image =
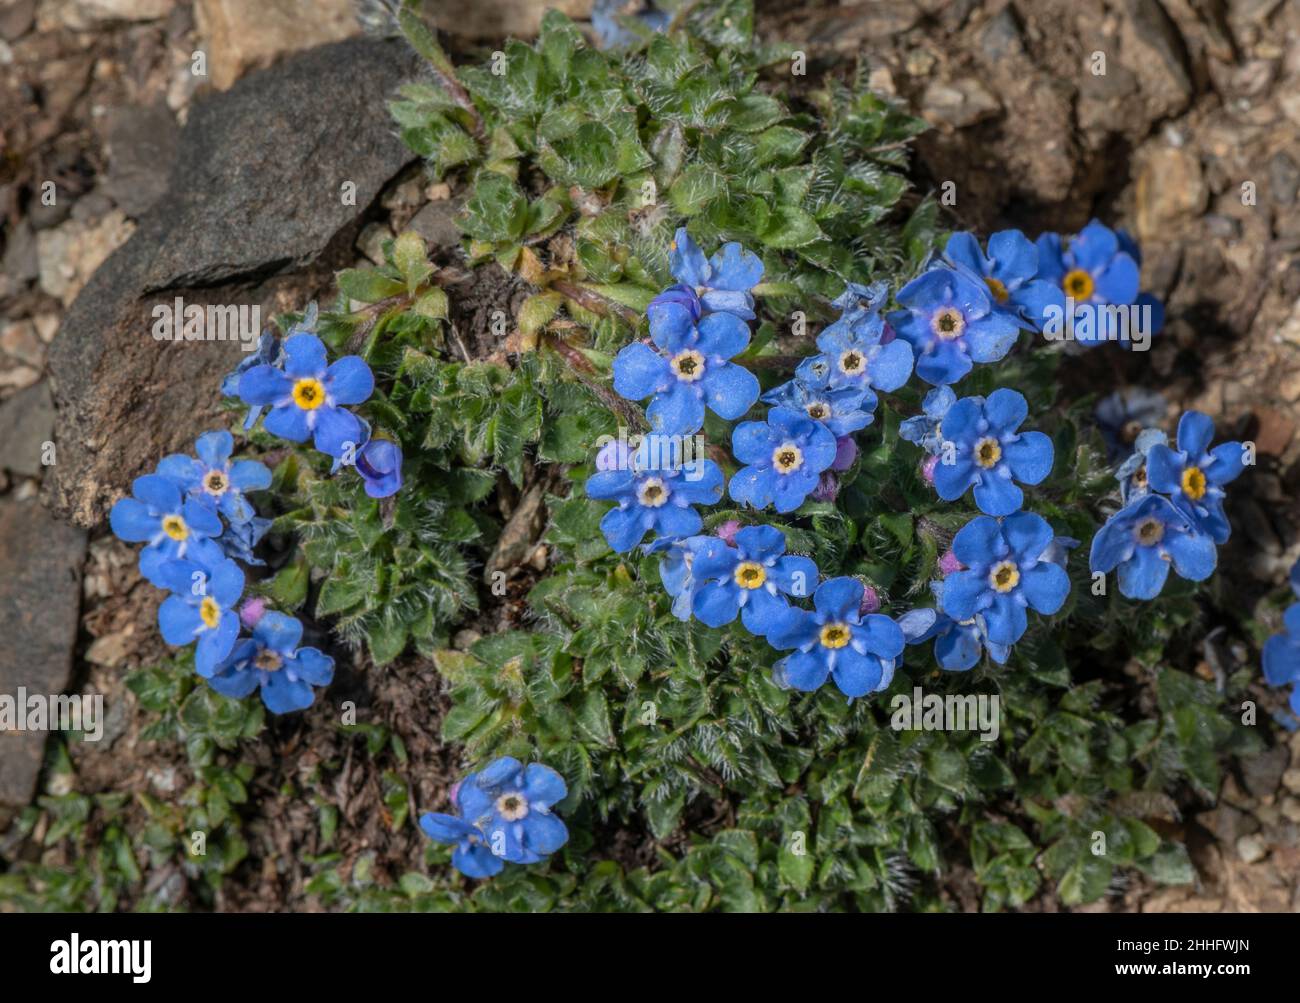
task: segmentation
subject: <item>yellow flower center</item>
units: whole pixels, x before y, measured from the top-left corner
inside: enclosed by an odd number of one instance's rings
[[[949,307],[937,311],[933,316],[931,322],[932,331],[940,338],[944,340],[952,340],[960,337],[964,330],[965,324],[965,318],[959,310]]]
[[[842,623],[832,623],[823,626],[820,632],[820,642],[822,646],[831,649],[840,649],[848,644],[851,636],[849,625]]]
[[[227,490],[229,483],[227,478],[223,471],[211,470],[204,476],[203,485],[205,491],[211,495],[218,496],[222,494]]]
[[[756,562],[748,561],[739,564],[736,568],[733,575],[735,583],[741,588],[753,590],[761,587],[766,581],[766,572],[762,565]]]
[[[1011,592],[1017,585],[1020,578],[1020,573],[1016,564],[1011,561],[1002,561],[990,571],[989,578],[990,585],[997,591],[1001,593]]]
[[[807,406],[807,414],[815,420],[821,420],[825,418],[829,415],[829,408],[823,403],[817,402]]]
[[[669,493],[662,480],[653,477],[645,480],[638,490],[638,498],[641,504],[647,507],[658,508],[666,503]]]
[[[1153,517],[1149,517],[1138,524],[1135,530],[1135,537],[1142,546],[1153,546],[1159,543],[1163,538],[1165,531],[1164,523]]]
[[[205,597],[201,603],[199,609],[200,615],[203,622],[208,629],[212,629],[216,627],[220,621],[221,615],[221,609],[215,600],[211,597]]]
[[[773,463],[778,473],[788,474],[798,469],[803,464],[803,456],[801,451],[794,443],[785,443],[775,449],[772,455]]]
[[[269,649],[265,649],[258,654],[254,660],[255,667],[262,671],[272,672],[277,671],[282,667],[283,661],[280,655],[276,652]]]
[[[1200,468],[1193,466],[1185,469],[1181,476],[1181,487],[1184,494],[1193,501],[1197,501],[1204,497],[1207,488],[1207,484],[1204,472]]]
[[[849,349],[842,353],[839,358],[838,363],[842,372],[849,375],[858,375],[862,370],[864,360],[863,355],[857,350]]]
[[[502,795],[497,801],[497,812],[506,821],[512,822],[520,820],[528,814],[529,808],[527,800],[520,793],[508,793]]]
[[[702,378],[704,374],[704,357],[700,352],[693,350],[685,350],[674,357],[671,361],[671,365],[678,378],[686,382],[694,382]]]
[[[165,534],[172,539],[178,541],[183,541],[187,539],[189,532],[187,525],[183,519],[178,515],[169,515],[162,520],[162,528]]]
[[[1067,273],[1062,280],[1062,287],[1067,294],[1077,301],[1086,300],[1092,297],[1095,287],[1093,277],[1084,269],[1074,269]]]
[[[295,383],[292,394],[294,402],[303,410],[313,410],[321,406],[325,401],[325,394],[323,386],[320,381],[314,378],[302,378]]]
[[[986,277],[984,280],[990,292],[996,301],[1000,304],[1005,303],[1009,297],[1009,293],[1004,283],[998,279],[991,277]]]
[[[1002,449],[999,442],[995,438],[987,437],[977,443],[974,453],[977,464],[986,469],[994,467],[1002,457]]]

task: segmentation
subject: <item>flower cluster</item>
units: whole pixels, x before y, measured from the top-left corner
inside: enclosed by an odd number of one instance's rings
[[[451,863],[469,878],[487,878],[502,872],[505,862],[526,864],[538,862],[560,849],[568,840],[568,829],[552,810],[567,794],[566,782],[555,770],[537,762],[524,767],[517,759],[507,756],[496,759],[480,771],[467,775],[453,787],[451,798],[458,814],[426,813],[418,821],[424,833],[434,841],[455,846]]]
[[[1217,546],[1228,540],[1230,528],[1223,510],[1224,486],[1242,473],[1249,453],[1241,442],[1227,442],[1211,449],[1214,421],[1201,412],[1187,411],[1179,420],[1175,448],[1169,446],[1162,431],[1146,429],[1134,437],[1135,452],[1119,469],[1122,508],[1112,515],[1093,538],[1089,563],[1094,574],[1117,570],[1120,593],[1132,599],[1152,599],[1163,590],[1171,566],[1181,578],[1199,582],[1211,576],[1217,564]]]

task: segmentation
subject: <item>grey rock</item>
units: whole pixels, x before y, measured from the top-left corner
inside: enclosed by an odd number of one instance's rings
[[[429,203],[418,211],[408,224],[408,228],[420,234],[430,246],[453,246],[459,242],[463,235],[455,220],[463,204],[462,200],[452,200],[448,199]]]
[[[164,103],[149,106],[116,108],[109,112],[106,137],[110,166],[104,184],[105,191],[130,217],[139,217],[157,201],[165,191],[168,177],[176,156],[178,129],[174,115]]]
[[[1125,62],[1138,78],[1143,98],[1151,115],[1158,118],[1175,114],[1187,107],[1193,96],[1192,76],[1187,46],[1176,24],[1158,0],[1128,0],[1125,5],[1127,16],[1122,34]]]
[[[980,33],[979,42],[984,55],[989,61],[995,63],[1011,57],[1023,54],[1024,46],[1020,26],[1013,6],[1008,4],[984,26]]]
[[[1249,864],[1255,864],[1266,857],[1269,851],[1268,845],[1260,836],[1252,834],[1240,838],[1236,845],[1238,855],[1243,862]]]
[[[47,382],[43,381],[14,394],[0,405],[0,468],[26,477],[40,477],[45,468],[41,462],[44,443],[52,439],[55,415],[53,402]]]
[[[1282,776],[1289,763],[1289,752],[1286,747],[1278,746],[1256,756],[1245,759],[1241,764],[1243,782],[1250,794],[1257,798],[1273,795],[1278,791]]]
[[[1300,189],[1300,170],[1293,159],[1284,152],[1278,152],[1269,161],[1269,185],[1273,198],[1282,205],[1290,206],[1295,203],[1298,189]]]
[[[54,696],[69,689],[79,617],[80,577],[86,543],[85,532],[53,518],[35,499],[20,502],[12,497],[0,498],[0,539],[6,542],[0,550],[0,638],[0,694],[17,698],[21,687],[29,695]],[[0,732],[0,810],[28,805],[35,791],[48,732]]]
[[[44,484],[55,511],[85,527],[96,524],[134,478],[149,469],[166,453],[191,447],[195,437],[219,419],[220,380],[243,355],[237,341],[160,342],[151,337],[152,307],[182,297],[185,304],[260,305],[264,319],[327,290],[334,270],[351,264],[351,249],[364,214],[392,178],[415,159],[396,136],[383,109],[385,99],[416,72],[416,59],[399,40],[353,39],[297,54],[194,106],[178,142],[177,160],[164,195],[141,217],[135,234],[94,274],[71,307],[50,349],[49,368],[57,411],[58,464]],[[356,205],[345,204],[341,187],[346,180],[356,184]]]
[[[12,0],[0,9],[0,38],[10,41],[14,41],[24,35],[32,26],[34,21],[36,4],[35,0]]]
[[[39,276],[39,260],[37,252],[37,245],[34,233],[27,221],[23,220],[7,231],[4,257],[0,265],[0,271],[20,285],[33,281]]]

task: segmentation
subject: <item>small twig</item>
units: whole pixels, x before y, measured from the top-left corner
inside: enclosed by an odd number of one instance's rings
[[[550,287],[590,312],[603,316],[617,315],[634,326],[638,324],[641,315],[634,310],[616,302],[592,290],[578,286],[563,280],[550,282]]]
[[[632,430],[641,430],[648,427],[642,414],[599,382],[591,377],[598,372],[591,362],[576,349],[561,339],[547,332],[542,332],[541,343],[551,348],[566,361],[577,379],[597,396],[613,412],[621,417],[628,428]]]

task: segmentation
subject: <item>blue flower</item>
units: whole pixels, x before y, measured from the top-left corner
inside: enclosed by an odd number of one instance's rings
[[[942,611],[959,622],[983,615],[989,640],[1008,646],[1019,640],[1027,628],[1027,606],[1046,616],[1056,613],[1064,603],[1070,588],[1069,576],[1059,564],[1044,558],[1053,541],[1053,530],[1043,518],[1033,513],[1021,512],[1001,520],[982,515],[971,520],[955,535],[951,550],[966,569],[951,573],[944,582]]]
[[[1118,584],[1122,594],[1133,599],[1151,599],[1158,595],[1165,584],[1171,564],[1181,578],[1200,582],[1212,574],[1218,561],[1215,543],[1210,537],[1194,529],[1189,519],[1162,495],[1146,494],[1110,517],[1093,538],[1089,565],[1093,572],[1108,573],[1118,567]]]
[[[795,378],[765,393],[761,398],[764,402],[802,413],[824,425],[838,438],[862,429],[875,419],[871,412],[877,403],[874,394],[849,386],[831,390],[824,382],[820,385]],[[866,403],[869,395],[870,403]]]
[[[693,559],[693,612],[698,619],[710,627],[720,627],[732,622],[739,613],[746,630],[763,637],[788,605],[783,596],[808,597],[818,581],[818,569],[810,558],[785,554],[786,541],[783,533],[771,526],[751,526],[740,529],[735,535],[735,547],[714,536],[700,546]]]
[[[733,501],[761,509],[772,503],[780,513],[795,511],[817,485],[821,473],[835,461],[837,450],[836,437],[821,423],[790,409],[777,407],[770,409],[766,422],[743,422],[734,429],[731,449],[737,461],[748,464],[731,477],[729,490]]]
[[[223,395],[229,397],[239,397],[239,384],[244,373],[255,367],[264,365],[283,370],[284,363],[284,353],[280,338],[272,331],[266,331],[261,334],[256,351],[242,360],[237,367],[223,378],[221,389]],[[255,424],[263,409],[263,405],[255,405],[250,407],[244,423],[244,429],[251,429]],[[310,309],[315,310],[315,303]]]
[[[887,688],[892,679],[897,660],[905,646],[905,636],[896,622],[881,614],[861,614],[861,608],[865,590],[861,581],[847,577],[838,577],[822,583],[813,595],[814,612],[791,606],[777,616],[766,635],[769,643],[778,650],[797,649],[774,665],[774,676],[778,684],[804,691],[817,690],[830,676],[843,694],[852,698]]]
[[[878,332],[871,334],[845,329],[836,330],[836,325],[832,325],[819,335],[816,343],[822,354],[804,359],[795,374],[808,385],[832,389],[851,388],[864,394],[864,410],[873,412],[878,402],[872,388],[884,391],[893,391],[905,384],[912,372],[914,358],[911,346],[905,341],[896,339],[882,343]]]
[[[1149,309],[1150,323],[1143,325],[1141,334],[1148,337],[1158,332],[1163,323],[1163,307],[1154,297],[1139,294],[1140,275],[1136,244],[1122,231],[1116,232],[1094,219],[1075,237],[1063,240],[1059,234],[1045,233],[1038,238],[1038,277],[1052,284],[1055,291],[1052,301],[1044,306],[1038,325],[1046,329],[1072,322],[1074,339],[1084,344],[1121,340],[1131,347],[1135,341],[1131,326],[1114,311],[1098,308],[1108,306],[1137,306]],[[1075,303],[1073,317],[1066,317],[1067,298]]]
[[[1135,451],[1115,470],[1115,477],[1119,485],[1121,501],[1124,506],[1150,492],[1146,465],[1150,449],[1157,444],[1167,445],[1168,437],[1162,429],[1148,428],[1139,433],[1134,443]]]
[[[611,548],[620,553],[632,550],[650,530],[667,538],[694,536],[702,527],[702,519],[692,505],[716,503],[721,496],[723,474],[717,464],[709,460],[699,460],[691,464],[657,467],[647,438],[621,469],[599,471],[586,481],[587,497],[618,502],[602,519],[601,528]]]
[[[912,346],[916,356],[916,373],[925,381],[934,385],[955,384],[970,372],[974,362],[989,363],[1001,360],[1015,344],[1021,325],[1017,320],[995,309],[988,288],[968,272],[937,266],[914,279],[898,291],[897,300],[906,308],[891,313],[888,319],[898,336]]]
[[[560,849],[568,840],[567,827],[553,812],[553,807],[567,795],[567,786],[558,772],[538,762],[524,767],[519,761],[509,756],[499,758],[480,771],[466,776],[457,786],[454,800],[460,816],[428,812],[419,820],[424,833],[437,842],[456,844],[452,863],[465,875],[478,878],[492,876],[502,869],[502,860],[522,864],[536,863]]]
[[[313,334],[296,334],[284,341],[286,358],[283,372],[271,365],[257,365],[240,376],[239,396],[246,404],[271,405],[272,409],[265,421],[267,431],[290,441],[301,442],[313,437],[316,449],[331,456],[339,456],[351,445],[354,449],[361,440],[361,424],[353,414],[338,405],[363,403],[373,393],[374,379],[370,369],[359,356],[346,356],[328,365],[325,344]]]
[[[942,422],[944,441],[941,460],[934,470],[934,485],[939,496],[946,501],[956,501],[972,486],[977,507],[990,516],[1007,516],[1019,510],[1023,501],[1023,492],[1016,482],[1037,485],[1050,473],[1055,458],[1051,438],[1038,431],[1017,432],[1029,412],[1025,397],[1014,389],[1000,388],[987,397],[968,397],[957,401],[948,411]]]
[[[388,439],[373,439],[368,441],[357,457],[355,467],[363,479],[366,493],[372,498],[386,498],[396,493],[402,485],[401,469],[403,456],[400,446]]]
[[[668,595],[673,598],[671,613],[679,620],[686,621],[691,618],[695,587],[698,583],[692,572],[695,555],[717,537],[698,535],[683,539],[666,537],[660,537],[644,547],[646,553],[664,552],[659,564],[660,579]]]
[[[1217,543],[1225,543],[1231,532],[1223,507],[1224,486],[1244,471],[1244,448],[1240,442],[1227,442],[1209,450],[1214,434],[1214,422],[1206,415],[1197,411],[1187,411],[1180,418],[1177,433],[1177,451],[1163,444],[1152,445],[1147,455],[1147,477],[1152,490],[1168,495],[1176,507],[1186,515],[1194,528],[1209,535]]]
[[[941,431],[942,420],[957,399],[955,394],[949,386],[940,386],[928,392],[922,403],[923,414],[904,420],[900,425],[899,434],[904,440],[912,442],[922,447],[927,453],[938,456],[942,448],[943,437]]]
[[[260,687],[263,702],[272,713],[282,714],[307,708],[314,702],[315,694],[313,688],[327,686],[333,680],[334,660],[313,647],[299,647],[303,630],[301,622],[295,618],[276,612],[266,612],[253,628],[252,637],[238,642],[229,658],[210,673],[199,670],[214,690],[228,697],[244,698]]]
[[[599,47],[603,49],[620,48],[635,44],[639,40],[639,36],[624,26],[624,20],[635,20],[651,31],[662,32],[666,30],[671,20],[670,15],[657,9],[649,0],[640,0],[629,13],[627,0],[596,0],[591,12],[591,23],[597,37]]]
[[[993,234],[988,241],[988,254],[981,249],[977,238],[970,232],[958,232],[951,235],[944,250],[944,259],[953,266],[967,269],[986,284],[994,304],[994,308],[1018,321],[1036,323],[1043,314],[1047,304],[1057,299],[1060,291],[1050,283],[1038,278],[1038,249],[1019,230],[1005,230]]]
[[[144,577],[157,587],[166,588],[160,569],[166,561],[187,557],[203,565],[212,566],[221,560],[222,552],[212,540],[222,533],[222,522],[218,514],[194,498],[183,498],[180,487],[170,478],[157,474],[138,477],[132,484],[133,497],[118,500],[110,511],[110,527],[121,541],[147,543],[140,556],[140,570]]]
[[[743,367],[727,360],[745,350],[750,340],[749,328],[737,315],[721,312],[705,315],[697,324],[688,307],[669,301],[651,312],[650,335],[659,352],[642,342],[635,342],[622,349],[613,361],[614,388],[621,396],[634,401],[655,395],[646,412],[652,429],[662,434],[693,434],[703,426],[706,405],[726,421],[741,417],[757,399],[760,387],[757,378]]]
[[[216,542],[226,557],[240,561],[251,566],[260,566],[266,562],[256,557],[254,549],[273,523],[270,519],[255,516],[246,522],[229,524]]]
[[[910,646],[935,640],[934,655],[941,668],[947,671],[967,671],[976,665],[985,649],[996,663],[1005,664],[1009,656],[1010,646],[992,642],[987,636],[987,626],[982,616],[978,615],[968,620],[959,622],[946,615],[942,610],[922,607],[910,611],[899,618],[898,623]],[[942,601],[943,581],[931,582],[931,587],[941,607]]]
[[[732,314],[745,320],[755,320],[751,290],[761,281],[764,270],[762,260],[736,242],[727,243],[708,260],[683,226],[677,230],[670,248],[670,270],[676,281],[697,293],[704,313],[719,311]],[[654,311],[649,311],[653,327]]]
[[[1263,667],[1266,680],[1272,686],[1294,685],[1289,701],[1293,712],[1300,715],[1300,639],[1300,601],[1287,607],[1283,617],[1284,631],[1267,639],[1263,649]],[[1290,572],[1290,583],[1295,594],[1300,598],[1300,561],[1296,561]]]
[[[1113,464],[1132,455],[1138,435],[1144,430],[1156,426],[1163,420],[1167,407],[1165,398],[1159,393],[1139,387],[1131,387],[1113,392],[1096,405],[1094,414],[1107,448],[1108,457]]]
[[[181,454],[171,454],[159,463],[156,473],[174,480],[181,490],[221,513],[232,523],[243,523],[253,518],[256,512],[245,497],[245,492],[264,489],[270,486],[272,473],[264,464],[253,460],[229,461],[235,443],[230,432],[222,430],[202,434],[196,442],[197,458]]]
[[[196,641],[196,667],[201,675],[209,676],[220,663],[230,655],[239,633],[240,622],[235,607],[244,592],[245,576],[233,560],[224,559],[209,568],[188,560],[167,561],[161,568],[161,576],[167,589],[172,593],[161,605],[158,612],[160,630],[165,641],[172,646],[184,646]]]

